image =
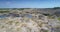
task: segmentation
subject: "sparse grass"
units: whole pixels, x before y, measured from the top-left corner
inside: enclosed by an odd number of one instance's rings
[[[13,21],[10,21],[5,24],[9,24],[12,25]]]

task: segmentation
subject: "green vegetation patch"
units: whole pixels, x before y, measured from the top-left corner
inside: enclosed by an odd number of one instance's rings
[[[0,13],[9,13],[11,11],[0,11]]]
[[[58,19],[60,22],[60,17]]]

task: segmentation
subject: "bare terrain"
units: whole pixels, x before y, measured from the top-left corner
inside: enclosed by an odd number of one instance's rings
[[[0,8],[0,32],[60,32],[60,8],[58,7],[54,7],[56,8]]]

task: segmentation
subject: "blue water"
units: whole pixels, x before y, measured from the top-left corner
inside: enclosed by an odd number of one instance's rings
[[[27,15],[28,18],[32,18],[32,15]]]
[[[0,14],[0,18],[5,18],[7,16],[1,15]]]
[[[0,18],[4,18],[9,16],[8,15],[0,15]],[[28,14],[27,13],[26,17],[31,18],[32,18],[32,15]],[[11,16],[11,15],[10,14],[10,16]]]

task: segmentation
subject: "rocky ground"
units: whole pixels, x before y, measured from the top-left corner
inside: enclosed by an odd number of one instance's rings
[[[16,11],[16,10],[12,11],[8,13],[4,13],[2,14],[2,13],[0,13],[0,32],[60,32],[60,21],[57,19],[57,16],[52,15],[52,16],[47,16],[41,13],[40,13],[40,11],[37,12],[37,11],[35,11],[35,10],[31,9],[30,10],[28,9],[28,10],[25,9],[25,10],[22,11],[19,11],[19,10]],[[29,10],[29,11],[28,11]],[[30,11],[31,10],[31,11]]]
[[[29,14],[32,15],[32,18],[26,16],[28,15],[23,16],[25,17],[12,17],[12,16],[0,19],[0,32],[51,32],[52,30],[52,32],[56,30],[55,26],[56,27],[60,27],[59,24],[60,24],[58,20],[54,19],[48,19],[48,17],[41,14],[36,14],[38,15],[33,14]],[[53,30],[51,29],[54,28]],[[34,15],[35,15],[35,16],[34,17]],[[39,17],[38,18],[38,16],[39,16]]]

